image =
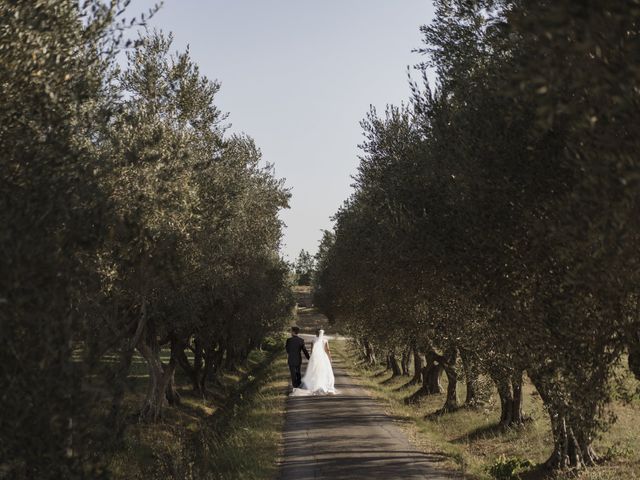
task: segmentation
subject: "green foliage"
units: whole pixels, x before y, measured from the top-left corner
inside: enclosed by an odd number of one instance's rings
[[[326,277],[330,274],[329,265],[331,260],[330,256],[335,239],[333,232],[325,229],[315,258],[316,266],[312,282],[313,290],[313,303],[326,314],[330,321],[334,318],[331,307],[332,303],[331,301],[334,296],[330,290],[331,286],[334,284],[331,279]]]
[[[76,1],[52,0],[43,3],[0,1],[0,58],[3,66],[0,75],[3,93],[0,105],[0,221],[4,225],[0,234],[1,265],[0,286],[0,380],[5,389],[0,402],[0,430],[8,433],[0,444],[0,466],[12,478],[74,478],[99,477],[103,472],[102,460],[95,455],[95,444],[108,445],[112,434],[106,427],[90,428],[97,395],[84,384],[98,369],[97,359],[88,352],[78,353],[78,344],[91,334],[86,315],[95,304],[87,300],[98,296],[99,276],[90,261],[103,239],[111,202],[104,188],[106,157],[91,144],[92,126],[106,124],[114,101],[105,85],[110,64],[119,45],[117,30],[124,19],[116,17],[124,2],[87,1],[81,9]]]
[[[262,347],[267,351],[274,352],[282,349],[282,346],[286,340],[286,335],[282,334],[278,335],[275,334],[268,336],[264,339],[262,343]]]
[[[304,249],[300,251],[294,265],[294,271],[296,275],[296,285],[311,285],[311,282],[315,268],[315,262],[313,257]]]
[[[629,352],[629,367],[636,370],[640,321],[637,314],[640,225],[638,221],[640,164],[637,159],[640,118],[637,109],[640,75],[631,65],[640,48],[637,35],[640,10],[634,5],[613,1],[579,6],[569,1],[461,1],[437,0],[435,21],[422,28],[427,65],[439,73],[436,86],[413,81],[410,104],[370,113],[362,123],[365,138],[354,193],[337,213],[335,230],[324,238],[316,276],[317,305],[349,329],[370,359],[372,349],[390,359],[407,350],[424,355],[429,368],[443,368],[452,386],[462,377],[472,393],[481,374],[492,379],[501,399],[503,424],[522,423],[522,372],[531,377],[551,417],[554,448],[548,466],[580,468],[596,462],[592,442],[611,421],[605,409],[611,399],[613,370],[625,352]],[[443,411],[459,406],[455,388],[450,388]],[[467,395],[466,403],[473,405],[479,398]]]
[[[137,350],[145,359],[149,375],[148,394],[139,412],[143,420],[156,421],[169,403],[180,401],[172,382],[176,367],[184,368],[193,379],[194,388],[201,389],[223,369],[235,369],[266,336],[283,330],[294,302],[288,285],[288,269],[278,253],[281,236],[280,210],[287,207],[289,194],[249,136],[225,136],[225,116],[215,105],[219,84],[204,77],[187,52],[171,54],[171,36],[149,31],[134,42],[123,43],[123,30],[136,23],[122,17],[129,2],[50,0],[41,3],[0,1],[0,46],[2,97],[0,101],[0,220],[5,227],[0,234],[1,263],[0,290],[0,379],[7,388],[0,401],[0,430],[13,433],[0,443],[0,471],[12,478],[97,478],[108,475],[106,467],[111,448],[116,448],[129,416],[122,408],[133,353]],[[128,46],[128,66],[121,72],[114,57],[123,46]],[[159,355],[165,344],[172,350],[168,362]],[[184,352],[196,351],[193,362]]]
[[[506,458],[503,454],[488,468],[488,472],[495,480],[520,480],[521,478],[520,474],[524,473],[533,467],[533,463],[528,459],[512,458]]]

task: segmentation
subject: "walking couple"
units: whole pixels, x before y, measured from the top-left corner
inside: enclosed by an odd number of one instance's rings
[[[286,350],[288,354],[288,362],[291,374],[293,389],[291,396],[322,395],[337,393],[334,387],[335,381],[331,363],[331,355],[328,342],[324,335],[324,330],[320,329],[316,331],[316,336],[313,340],[311,354],[307,351],[304,339],[299,336],[299,328],[295,326],[291,328],[292,336],[286,340]],[[309,361],[304,376],[301,375],[302,352]]]

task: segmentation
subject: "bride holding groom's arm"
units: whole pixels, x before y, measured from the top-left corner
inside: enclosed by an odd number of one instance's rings
[[[336,394],[334,386],[335,380],[331,363],[331,354],[327,340],[324,336],[324,330],[320,329],[316,333],[316,337],[313,341],[312,348],[306,371],[302,379],[300,388],[294,388],[292,395],[296,396],[300,395],[319,394]]]

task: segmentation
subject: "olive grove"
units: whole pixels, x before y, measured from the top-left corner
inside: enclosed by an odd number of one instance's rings
[[[220,84],[203,76],[187,52],[172,53],[171,36],[149,30],[133,41],[131,26],[143,26],[147,17],[126,18],[129,0],[97,1],[52,0],[32,2],[0,1],[0,84],[3,92],[0,101],[0,381],[2,392],[0,396],[0,476],[8,478],[97,478],[108,474],[104,460],[126,426],[122,405],[133,355],[141,355],[148,369],[148,389],[138,416],[143,421],[156,422],[168,406],[181,401],[173,381],[176,368],[183,368],[201,395],[222,370],[237,367],[267,336],[282,331],[293,306],[287,265],[279,256],[282,226],[277,213],[288,205],[289,191],[261,159],[260,151],[250,136],[226,134],[226,115],[215,106]],[[161,349],[170,349],[170,361],[162,362]],[[128,58],[123,68],[116,59],[125,52]]]
[[[346,326],[361,346],[365,360],[385,363],[399,376],[413,353],[416,378],[423,386],[409,401],[441,390],[440,373],[447,377],[447,396],[441,412],[482,403],[491,392],[489,380],[499,395],[503,425],[521,424],[527,418],[522,406],[522,386],[526,373],[543,400],[551,421],[554,447],[547,464],[551,468],[583,468],[599,460],[592,443],[610,421],[605,409],[611,398],[611,377],[623,358],[640,381],[640,325],[638,291],[640,216],[640,70],[636,67],[640,52],[640,3],[616,1],[437,0],[435,20],[422,28],[424,64],[417,68],[421,79],[412,81],[407,105],[388,107],[384,114],[372,110],[363,122],[364,139],[354,192],[335,216],[335,229],[324,234],[317,259],[314,302],[334,321]],[[458,380],[466,383],[466,398],[458,399]],[[438,74],[435,86],[427,81],[428,68]]]

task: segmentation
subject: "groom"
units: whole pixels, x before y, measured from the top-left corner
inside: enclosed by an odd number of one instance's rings
[[[301,352],[303,352],[308,361],[310,356],[305,346],[304,340],[298,336],[300,327],[294,326],[291,328],[292,336],[286,340],[286,350],[288,354],[288,363],[290,370],[293,388],[297,388],[301,386],[301,365],[302,363]]]

